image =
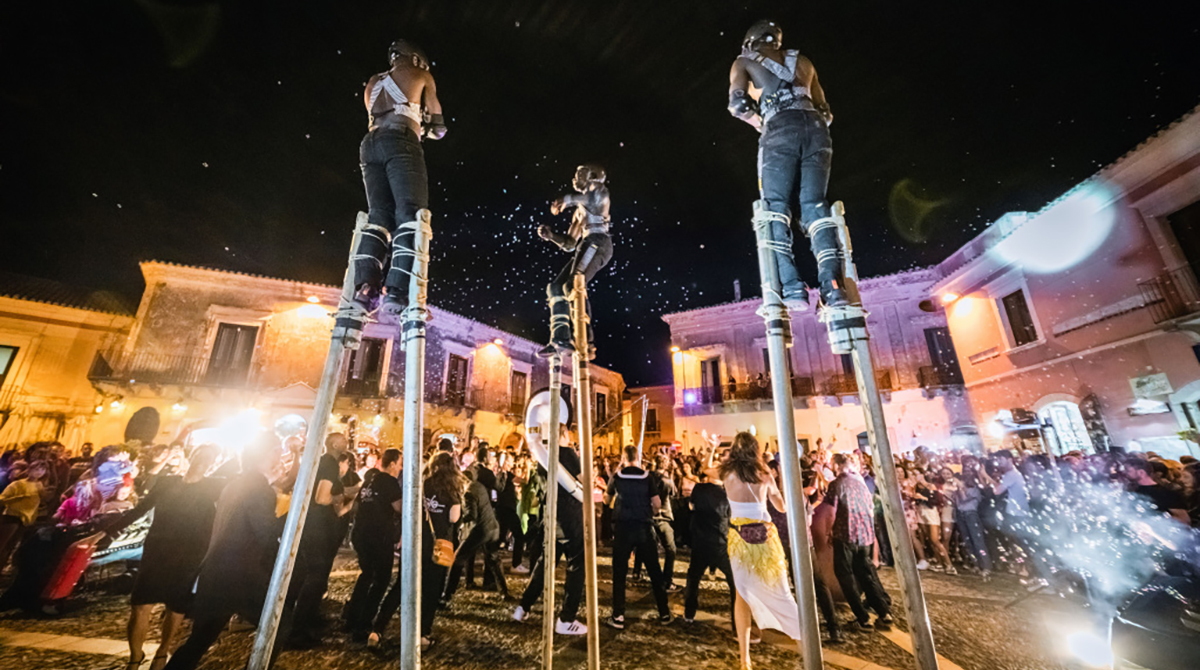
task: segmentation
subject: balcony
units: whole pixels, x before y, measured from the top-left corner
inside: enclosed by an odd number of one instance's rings
[[[1139,285],[1145,305],[1149,310],[1155,324],[1160,324],[1181,317],[1200,312],[1200,286],[1197,282],[1195,270],[1189,266],[1165,273],[1147,281],[1140,282]]]
[[[250,380],[250,366],[210,368],[210,359],[202,357],[170,355],[166,354],[136,353],[127,356],[117,352],[101,352],[96,355],[88,375],[90,381],[99,382],[142,383],[160,385],[185,385],[231,387],[239,388],[247,386]]]
[[[375,398],[382,397],[383,393],[380,389],[380,376],[373,376],[359,379],[353,378],[346,378],[339,389],[339,395],[369,398]]]
[[[834,375],[827,379],[823,385],[824,395],[836,396],[858,394],[857,378],[853,375]],[[884,392],[895,390],[894,377],[891,370],[876,370],[876,378],[878,390]]]
[[[683,390],[684,405],[689,407],[728,404],[739,402],[770,401],[773,397],[769,379],[764,379],[760,382],[753,382],[726,384],[719,387],[707,387],[687,388]],[[812,377],[793,377],[791,381],[792,396],[799,398],[815,395],[815,386]]]
[[[951,368],[938,366],[923,366],[918,369],[919,384],[921,388],[926,389],[960,385],[964,384],[961,370],[956,367]]]

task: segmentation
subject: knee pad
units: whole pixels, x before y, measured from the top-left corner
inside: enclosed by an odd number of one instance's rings
[[[562,286],[555,283],[551,283],[547,285],[547,296],[551,304],[559,300],[565,300],[566,295]]]

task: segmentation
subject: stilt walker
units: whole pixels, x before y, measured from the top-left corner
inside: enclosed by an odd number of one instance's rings
[[[793,555],[804,560],[793,562],[800,600],[805,667],[821,667],[817,631],[815,598],[808,529],[797,525],[803,503],[785,346],[790,339],[790,325],[785,305],[795,311],[808,309],[808,293],[796,270],[792,246],[791,216],[793,205],[798,205],[802,230],[808,235],[817,265],[821,303],[820,318],[827,326],[834,353],[851,353],[881,486],[888,527],[903,588],[919,669],[931,670],[938,665],[911,543],[905,522],[881,405],[870,357],[864,312],[861,307],[841,202],[830,208],[825,200],[833,148],[828,130],[833,118],[813,64],[795,50],[782,51],[782,29],[772,21],[759,21],[746,33],[741,54],[731,68],[729,110],[734,116],[760,129],[759,172],[761,199],[755,203],[753,220],[757,238],[764,299],[762,314],[766,321],[772,380],[784,473]],[[757,101],[748,95],[752,83],[761,93]]]
[[[581,470],[580,476],[585,487],[583,492],[581,528],[568,530],[564,523],[564,533],[578,533],[582,551],[586,594],[587,626],[581,626],[576,622],[572,632],[588,634],[588,670],[599,670],[598,599],[596,581],[596,545],[595,518],[590,490],[593,476],[591,388],[588,362],[595,357],[586,284],[611,260],[613,248],[610,233],[610,202],[604,169],[594,165],[582,165],[577,168],[572,183],[575,193],[562,196],[551,204],[551,212],[556,215],[574,205],[572,223],[567,235],[558,234],[545,225],[538,227],[539,236],[554,243],[573,256],[547,288],[551,317],[551,341],[539,354],[550,359],[556,355],[573,354],[575,362],[573,379],[576,389]]]

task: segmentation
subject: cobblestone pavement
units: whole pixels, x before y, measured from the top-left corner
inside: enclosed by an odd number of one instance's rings
[[[938,651],[949,670],[1051,670],[1065,667],[1055,653],[1046,622],[1072,616],[1055,597],[1039,596],[1008,606],[1023,593],[1014,577],[1000,577],[987,584],[975,577],[922,573]],[[77,592],[69,611],[58,618],[37,618],[11,613],[0,616],[0,668],[82,670],[123,668],[129,651],[122,650],[128,600],[100,583]],[[729,627],[724,582],[705,581],[700,599],[701,615],[693,625],[679,619],[665,627],[657,623],[653,600],[645,584],[631,585],[626,630],[601,629],[603,667],[618,670],[674,668],[709,670],[737,668],[737,646]],[[438,644],[422,658],[427,670],[540,668],[541,605],[524,625],[509,618],[515,603],[503,602],[497,594],[461,588],[449,610],[440,613],[434,628]],[[880,576],[895,600],[896,634],[848,633],[846,643],[827,647],[826,667],[862,670],[913,668],[912,655],[903,648],[907,626],[893,571],[884,569]],[[324,646],[310,651],[283,652],[275,666],[279,669],[379,669],[394,667],[398,651],[392,646],[379,656],[353,644],[333,625]],[[251,633],[225,633],[201,667],[212,670],[242,667],[248,655]],[[753,651],[758,668],[796,668],[799,660],[793,643],[769,631]],[[324,612],[331,621],[337,621],[342,601],[348,598],[357,571],[353,553],[345,549],[336,566]],[[586,668],[585,639],[558,638],[556,668]],[[610,574],[607,557],[601,556],[601,617],[605,616]],[[509,574],[509,588],[518,595],[528,579]],[[682,583],[688,557],[682,551],[676,566],[677,582]],[[676,615],[682,613],[682,594],[670,597]],[[842,621],[852,619],[848,606],[839,605]]]

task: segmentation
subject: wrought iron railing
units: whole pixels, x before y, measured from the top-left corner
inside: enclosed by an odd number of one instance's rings
[[[1195,268],[1187,266],[1139,283],[1144,302],[1156,324],[1198,312],[1200,312],[1200,283],[1198,285]]]
[[[923,388],[929,388],[958,385],[963,385],[963,379],[961,371],[956,367],[930,366],[923,366],[918,369],[919,385]]]
[[[853,375],[834,375],[827,379],[823,386],[826,395],[849,395],[858,393],[857,378]],[[891,391],[896,389],[892,369],[876,370],[876,378],[877,386],[880,391]]]
[[[224,367],[213,367],[208,358],[202,357],[139,352],[127,355],[117,352],[98,352],[88,375],[89,380],[135,383],[240,387],[246,386],[250,380],[250,366]]]
[[[762,380],[740,383],[725,384],[719,387],[711,386],[707,387],[685,388],[683,398],[685,405],[709,405],[735,401],[768,400],[772,398],[771,382],[764,377]],[[815,395],[815,385],[812,377],[792,377],[791,384],[793,397],[806,397]]]

